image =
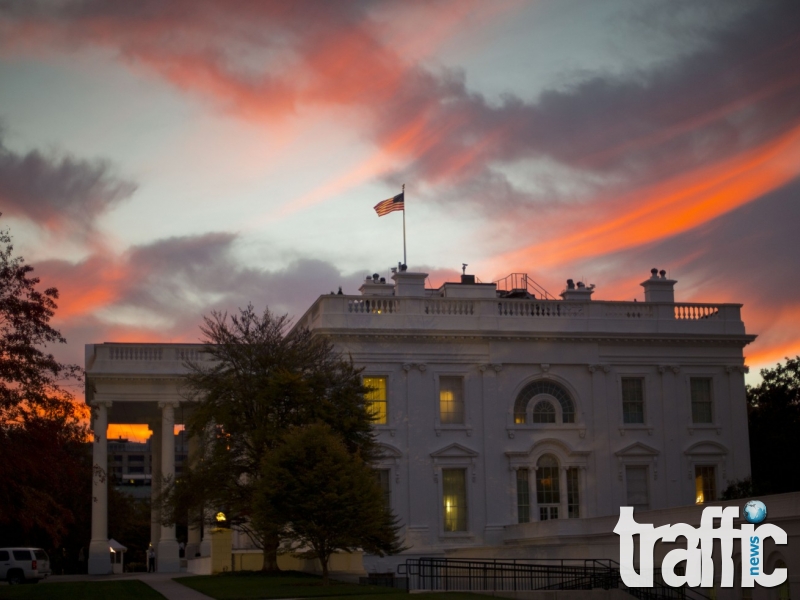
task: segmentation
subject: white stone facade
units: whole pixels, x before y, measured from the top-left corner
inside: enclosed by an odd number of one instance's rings
[[[743,347],[755,338],[745,333],[739,306],[674,303],[673,282],[656,274],[644,282],[646,302],[614,302],[591,300],[593,290],[580,285],[564,290],[561,301],[533,299],[524,289],[498,295],[495,284],[449,283],[436,290],[424,290],[425,273],[396,272],[394,285],[368,280],[360,296],[322,295],[296,324],[330,338],[341,352],[351,355],[367,376],[385,380],[385,422],[375,426],[385,456],[380,463],[391,504],[403,525],[410,554],[432,554],[452,549],[501,545],[512,530],[517,537],[521,515],[536,523],[542,516],[590,518],[619,514],[619,507],[634,501],[649,509],[663,509],[695,503],[700,472],[705,478],[705,493],[719,495],[730,480],[750,476],[744,377]],[[98,407],[98,422],[139,423],[180,420],[179,387],[185,358],[197,356],[197,345],[100,344],[87,346],[87,401]],[[153,528],[161,536],[164,555],[172,556],[174,530]],[[456,416],[441,411],[452,385],[462,385],[455,394]],[[550,483],[550,502],[538,503],[537,475]],[[95,516],[92,543],[106,535],[101,516]],[[634,402],[623,411],[623,383],[634,388]],[[528,479],[527,509],[518,489],[525,475]],[[391,568],[390,562],[366,562],[368,570]],[[162,476],[168,476],[174,466],[163,453]],[[175,568],[170,557],[164,568]],[[95,502],[95,514],[105,509]]]
[[[531,299],[528,294],[509,294],[499,299],[494,284],[446,284],[436,291],[423,289],[425,274],[401,272],[394,275],[395,285],[366,282],[360,297],[322,295],[297,323],[329,338],[364,369],[364,376],[387,378],[386,423],[375,426],[386,456],[379,467],[390,469],[391,505],[406,527],[406,542],[414,554],[432,554],[449,549],[503,544],[509,527],[519,522],[517,470],[529,470],[529,521],[539,521],[535,476],[539,460],[544,454],[556,459],[559,471],[558,518],[568,517],[567,469],[577,486],[577,514],[582,518],[619,514],[619,507],[628,504],[627,476],[635,466],[646,476],[647,509],[660,509],[696,503],[696,466],[711,467],[717,498],[729,481],[750,476],[750,466],[742,348],[755,337],[746,334],[738,305],[675,304],[670,280],[656,274],[644,283],[648,303],[591,301],[591,288],[565,289],[560,301]],[[466,531],[445,531],[442,470],[466,470]],[[464,415],[460,424],[443,424],[440,411],[440,378],[463,377]],[[623,422],[622,378],[642,381],[644,414],[641,423]],[[701,424],[693,422],[691,387],[693,378],[711,381],[711,418]],[[556,413],[555,423],[533,423],[531,411],[540,400],[549,400]],[[565,393],[573,403],[574,417],[567,423],[557,396]],[[515,407],[525,413],[525,423],[515,423]]]

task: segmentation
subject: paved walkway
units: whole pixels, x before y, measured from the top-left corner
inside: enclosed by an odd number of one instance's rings
[[[173,580],[175,577],[191,575],[187,573],[160,574],[156,573],[144,574],[140,574],[137,578],[145,583],[163,595],[168,600],[213,600],[211,597],[196,591]]]
[[[84,581],[110,581],[138,579],[162,594],[168,600],[214,600],[210,597],[172,580],[177,577],[190,576],[190,573],[183,572],[181,573],[130,573],[100,576],[94,575],[55,575],[48,578],[44,581],[50,583]]]

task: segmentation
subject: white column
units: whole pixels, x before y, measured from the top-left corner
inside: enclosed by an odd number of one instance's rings
[[[199,523],[192,523],[194,517],[198,517],[202,513],[196,513],[189,514],[189,523],[187,541],[185,552],[186,559],[193,559],[200,550],[201,534],[201,527]],[[190,469],[194,469],[199,461],[200,453],[200,441],[196,435],[188,436],[188,461]]]
[[[159,419],[149,424],[152,434],[150,439],[151,461],[151,530],[150,541],[157,553],[161,530],[160,520],[161,514],[158,502],[158,498],[161,490],[161,468],[162,454],[161,450],[162,436],[162,431],[161,420]]]
[[[167,485],[175,480],[175,461],[174,410],[176,403],[170,402],[160,402],[159,406],[162,410],[162,430],[161,457],[162,485]],[[161,524],[160,539],[158,543],[157,568],[158,572],[180,572],[179,546],[175,536],[175,525],[167,526]]]
[[[110,574],[112,570],[108,540],[108,473],[107,435],[108,421],[108,409],[112,404],[107,401],[97,401],[93,408],[93,422],[92,427],[94,436],[93,451],[92,517],[91,526],[91,539],[89,548],[88,567],[88,573],[94,575],[101,575]]]
[[[567,483],[568,467],[564,466],[561,466],[561,477],[559,483],[560,502],[559,513],[559,519],[568,519],[568,492],[567,494],[568,487]]]

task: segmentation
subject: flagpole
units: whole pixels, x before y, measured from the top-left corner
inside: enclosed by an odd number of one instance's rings
[[[404,255],[404,259],[403,264],[407,266],[406,249],[406,238],[405,215],[405,201],[403,207],[403,233]],[[402,186],[403,199],[404,197],[405,183]]]

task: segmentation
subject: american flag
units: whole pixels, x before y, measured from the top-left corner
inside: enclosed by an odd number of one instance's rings
[[[394,211],[404,211],[404,192],[401,193],[393,197],[380,202],[373,207],[379,217]]]

